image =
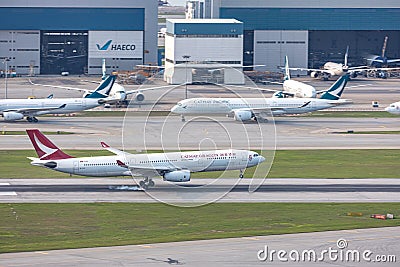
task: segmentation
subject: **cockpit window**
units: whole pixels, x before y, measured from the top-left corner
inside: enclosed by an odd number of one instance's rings
[[[254,154],[253,157],[258,157],[259,155],[258,154]]]

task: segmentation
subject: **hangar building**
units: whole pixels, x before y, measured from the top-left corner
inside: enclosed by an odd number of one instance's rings
[[[138,64],[155,64],[157,60],[157,0],[123,0],[108,1],[74,0],[67,1],[53,0],[37,0],[33,1],[19,0],[3,2],[0,8],[1,21],[0,26],[0,60],[9,59],[8,66],[13,69],[19,74],[59,74],[64,71],[73,74],[101,74],[102,59],[105,58],[108,71],[131,70]],[[0,69],[4,69],[4,66],[0,65]]]
[[[290,65],[294,67],[303,67],[318,68],[328,61],[343,62],[344,54],[347,46],[349,46],[349,65],[365,65],[365,59],[369,54],[381,55],[385,35],[389,37],[387,44],[386,54],[387,58],[400,58],[400,2],[396,0],[354,0],[350,1],[344,0],[332,1],[310,0],[305,1],[291,0],[246,0],[200,0],[203,4],[194,4],[192,0],[187,13],[203,18],[233,18],[243,22],[244,30],[243,60],[245,65],[267,64],[266,69],[276,71],[278,66],[283,66],[285,54],[289,56]],[[200,7],[199,11],[189,9]]]
[[[243,24],[237,20],[233,19],[168,19],[166,25],[167,26],[165,38],[165,63],[164,80],[171,84],[179,84],[197,82],[203,82],[233,84],[244,84],[244,77],[242,72],[243,30]]]

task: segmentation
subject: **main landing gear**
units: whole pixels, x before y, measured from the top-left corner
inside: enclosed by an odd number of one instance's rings
[[[28,122],[32,122],[37,123],[38,121],[39,120],[35,117],[28,116],[27,118],[26,118]]]
[[[145,180],[140,181],[139,184],[142,189],[146,190],[150,187],[154,187],[155,185],[154,181],[150,178],[146,177],[146,178],[143,179]]]
[[[243,174],[243,170],[240,170],[239,178],[243,178],[245,176]]]

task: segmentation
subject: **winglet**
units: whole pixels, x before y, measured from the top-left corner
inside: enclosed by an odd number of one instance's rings
[[[119,160],[117,160],[117,164],[121,167],[125,168],[129,168],[128,167],[126,164]]]
[[[109,148],[110,146],[104,142],[101,142],[101,146],[104,148]]]

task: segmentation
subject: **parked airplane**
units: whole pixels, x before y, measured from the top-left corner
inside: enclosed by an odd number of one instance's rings
[[[6,99],[0,100],[0,111],[5,121],[11,121],[20,120],[26,117],[29,122],[38,122],[37,116],[48,114],[64,114],[76,112],[93,108],[114,100],[108,96],[116,78],[116,75],[111,75],[100,84],[94,92],[84,98],[65,98],[25,99]]]
[[[27,133],[36,151],[38,158],[28,157],[31,161],[31,165],[39,166],[65,173],[86,176],[106,177],[111,176],[136,176],[145,178],[139,184],[144,189],[155,185],[152,179],[161,175],[165,181],[174,182],[189,182],[191,172],[198,172],[232,170],[240,170],[240,176],[242,179],[244,169],[260,164],[266,159],[255,151],[230,149],[223,150],[197,151],[142,154],[132,154],[110,147],[102,141],[101,146],[116,155],[114,156],[81,157],[76,158],[65,153],[54,144],[37,129],[27,129]]]
[[[315,98],[317,94],[325,92],[327,90],[317,91],[313,86],[294,80],[292,80],[290,76],[290,70],[287,56],[285,56],[285,74],[283,83],[280,82],[262,81],[262,83],[267,84],[267,83],[272,84],[277,84],[282,85],[282,90],[271,89],[267,88],[239,86],[231,85],[229,86],[241,88],[256,89],[260,91],[274,92],[273,97],[280,98],[288,97],[311,98]]]
[[[313,86],[294,80],[291,79],[290,75],[290,71],[288,58],[289,57],[285,56],[285,74],[283,83],[278,84],[282,84],[283,90],[278,90],[280,91],[275,90],[262,88],[258,88],[258,90],[265,91],[275,91],[274,96],[275,97],[284,97],[291,96],[289,97],[311,98],[315,98],[318,93],[326,92],[324,91],[326,90],[317,92],[315,88]]]
[[[398,67],[388,67],[391,65],[400,63],[400,59],[388,59],[386,55],[386,50],[388,38],[388,36],[386,36],[383,44],[381,54],[380,56],[376,55],[373,55],[368,58],[367,59],[368,64],[368,68],[361,72],[365,76],[373,76],[379,78],[387,78],[388,76],[388,71],[396,71],[400,70],[400,68]]]
[[[399,115],[400,115],[400,101],[398,102],[396,102],[389,105],[389,106],[385,108],[385,112],[386,111],[392,114]]]
[[[245,121],[253,119],[255,120],[262,119],[270,114],[275,115],[298,114],[305,113],[328,108],[338,105],[351,103],[351,101],[345,99],[341,100],[340,97],[344,90],[350,75],[346,74],[338,79],[319,99],[317,98],[192,98],[179,101],[170,111],[182,115],[182,120],[184,121],[184,115],[191,114],[225,114],[232,115],[238,121]]]
[[[109,94],[109,99],[108,103],[113,103],[126,100],[128,95],[132,94],[136,94],[133,101],[140,102],[144,101],[145,97],[143,93],[144,91],[160,89],[165,87],[169,87],[171,86],[166,86],[146,88],[131,90],[127,91],[123,86],[116,82],[114,84]],[[33,85],[48,87],[57,88],[61,89],[74,90],[84,92],[83,97],[85,98],[93,93],[93,91],[86,89],[74,87],[60,86],[55,85],[43,84],[34,83],[29,78],[29,82]],[[103,59],[102,68],[102,81],[107,77],[106,72],[106,66],[105,59]],[[98,81],[93,83],[99,83]],[[88,82],[93,82],[92,80]],[[114,101],[110,100],[114,99]]]
[[[381,54],[380,56],[376,55],[371,55],[373,56],[367,59],[369,66],[377,68],[387,67],[392,64],[396,63],[400,63],[400,59],[388,59],[385,54],[386,52],[387,43],[388,39],[388,36],[385,36],[384,41],[382,48]]]
[[[298,68],[290,68],[290,70],[308,71],[310,74],[311,78],[316,78],[320,77],[324,79],[325,80],[327,80],[332,77],[337,76],[342,76],[348,73],[350,74],[353,79],[357,76],[357,71],[361,69],[365,69],[367,67],[365,66],[349,67],[348,64],[348,51],[349,47],[347,47],[346,52],[344,58],[344,63],[326,62],[323,67],[323,69]]]

